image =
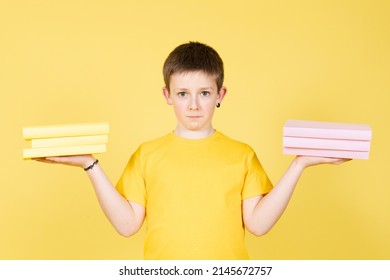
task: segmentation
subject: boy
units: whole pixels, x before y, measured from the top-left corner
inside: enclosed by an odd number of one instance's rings
[[[347,160],[341,159],[310,157],[296,157],[278,183],[273,187],[252,149],[247,145],[231,139],[213,128],[212,119],[215,108],[220,106],[228,90],[223,85],[223,63],[216,51],[207,45],[196,42],[191,42],[179,46],[167,57],[163,69],[165,85],[162,92],[168,105],[172,105],[177,119],[177,125],[174,131],[162,137],[142,144],[131,157],[116,187],[112,185],[95,158],[90,155],[45,158],[41,161],[67,164],[81,167],[85,169],[91,181],[102,209],[117,231],[124,236],[130,236],[137,232],[146,218],[148,223],[145,241],[145,259],[249,259],[244,244],[244,228],[257,236],[267,233],[277,221],[287,206],[300,175],[306,167],[323,163],[339,164]]]

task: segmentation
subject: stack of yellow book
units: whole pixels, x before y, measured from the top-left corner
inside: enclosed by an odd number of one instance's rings
[[[108,141],[109,124],[105,122],[101,123],[66,124],[59,125],[28,127],[23,128],[23,138],[31,143],[31,148],[27,148],[23,149],[23,158],[26,159],[55,156],[61,156],[87,154],[102,153],[106,151],[106,145]]]

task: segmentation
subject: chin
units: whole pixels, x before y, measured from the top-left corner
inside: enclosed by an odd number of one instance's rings
[[[192,127],[187,127],[188,130],[195,132],[195,131],[199,131],[201,129],[199,127],[195,127],[191,126]]]
[[[190,123],[184,127],[187,127],[185,128],[192,131],[196,131],[201,129],[203,127],[197,123]]]

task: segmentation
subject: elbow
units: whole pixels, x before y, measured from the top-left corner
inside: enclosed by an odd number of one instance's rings
[[[269,231],[251,231],[251,232],[254,236],[259,237],[263,236]]]
[[[130,229],[116,229],[119,235],[123,236],[121,237],[125,237],[127,238],[132,236],[136,233],[137,233],[138,230]]]
[[[143,224],[143,219],[134,219],[126,218],[121,220],[111,221],[111,222],[118,234],[124,237],[130,237],[137,233],[141,228]]]
[[[141,227],[129,226],[131,225],[126,225],[122,227],[115,227],[116,230],[118,234],[122,236],[127,238],[132,236],[138,232],[140,228]]]
[[[249,232],[255,236],[258,237],[266,235],[272,228],[274,224],[274,223],[266,221],[267,220],[261,219],[244,219],[244,224],[248,232]]]
[[[121,231],[117,230],[118,234],[122,236],[122,237],[126,237],[127,238],[132,236],[133,234],[134,236],[134,233],[129,231]]]
[[[248,231],[255,236],[258,237],[266,235],[270,230],[272,228],[267,228],[259,227],[257,228],[247,228]]]

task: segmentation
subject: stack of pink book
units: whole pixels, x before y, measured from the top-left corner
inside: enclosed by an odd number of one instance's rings
[[[283,154],[299,155],[358,159],[368,159],[369,155],[372,132],[369,125],[361,124],[354,124],[327,122],[323,122],[296,120],[288,120],[283,127]]]

